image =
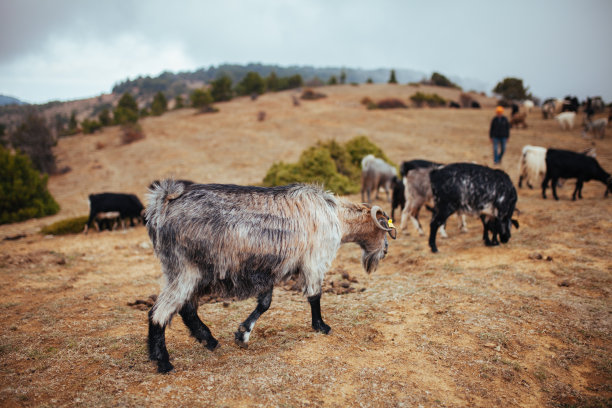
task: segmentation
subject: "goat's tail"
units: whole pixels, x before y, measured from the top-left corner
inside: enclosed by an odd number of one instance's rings
[[[147,196],[148,206],[147,206],[145,215],[147,222],[147,226],[150,230],[159,228],[163,223],[168,202],[177,198],[183,194],[185,187],[184,183],[170,179],[166,179],[155,183],[151,187]]]

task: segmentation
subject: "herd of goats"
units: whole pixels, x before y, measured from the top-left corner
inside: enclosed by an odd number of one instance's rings
[[[419,210],[425,205],[432,211],[429,240],[430,250],[437,253],[436,236],[438,229],[445,236],[444,225],[451,214],[458,213],[465,228],[464,215],[478,215],[482,221],[484,244],[490,246],[509,242],[512,227],[519,228],[519,222],[513,218],[518,195],[510,178],[504,171],[470,163],[442,164],[424,160],[410,160],[402,163],[399,170],[380,159],[368,154],[362,161],[362,204],[357,204],[331,194],[318,186],[299,184],[271,188],[216,184],[199,184],[186,180],[156,180],[149,187],[147,209],[134,194],[106,193],[89,195],[90,215],[85,230],[93,223],[116,225],[117,220],[143,220],[166,281],[149,314],[148,348],[150,359],[156,362],[159,373],[167,373],[173,369],[165,342],[165,329],[175,314],[179,314],[193,336],[209,350],[217,349],[219,343],[197,314],[198,298],[205,295],[242,299],[257,297],[257,306],[235,332],[235,344],[246,348],[256,320],[270,307],[274,285],[292,277],[297,281],[310,305],[313,329],[326,334],[331,330],[321,316],[320,300],[323,281],[341,244],[351,242],[358,244],[362,250],[362,266],[367,273],[374,272],[388,250],[388,236],[396,240],[397,232],[391,220],[398,205],[402,211],[401,228],[404,232],[409,218],[420,234],[424,234],[418,219]],[[606,185],[606,197],[612,186],[612,177],[600,167],[591,151],[581,152],[525,146],[520,161],[519,188],[524,180],[530,188],[537,177],[542,177],[542,196],[546,199],[546,190],[550,181],[554,198],[558,200],[556,188],[561,179],[577,179],[573,199],[580,198],[583,182],[596,179]],[[377,194],[382,187],[392,202],[391,218],[378,206],[369,204],[373,193]]]

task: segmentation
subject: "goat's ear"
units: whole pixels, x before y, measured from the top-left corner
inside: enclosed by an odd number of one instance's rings
[[[397,236],[397,231],[390,218],[386,217],[386,214],[382,213],[384,214],[386,218],[378,218],[380,225],[384,227],[387,231],[390,237],[395,240]]]
[[[514,225],[516,229],[519,229],[519,224],[518,220],[512,219],[511,220],[512,224]]]
[[[515,207],[514,212],[516,212],[516,214],[520,216],[521,215],[521,211],[517,208],[516,209]]]

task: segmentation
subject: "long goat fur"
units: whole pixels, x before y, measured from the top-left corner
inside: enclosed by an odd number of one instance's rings
[[[151,318],[154,323],[165,326],[184,303],[206,294],[243,299],[259,295],[285,279],[297,275],[305,296],[320,295],[325,272],[329,269],[342,242],[356,242],[364,249],[362,263],[368,273],[374,271],[387,250],[386,232],[374,224],[369,207],[341,200],[315,186],[307,185],[293,185],[269,188],[210,184],[189,186],[170,180],[163,180],[149,193],[146,214],[148,232],[160,261],[166,282],[152,310]]]

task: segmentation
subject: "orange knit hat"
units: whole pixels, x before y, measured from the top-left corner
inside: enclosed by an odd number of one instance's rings
[[[496,113],[502,113],[504,112],[504,108],[501,106],[497,106],[496,109]]]

